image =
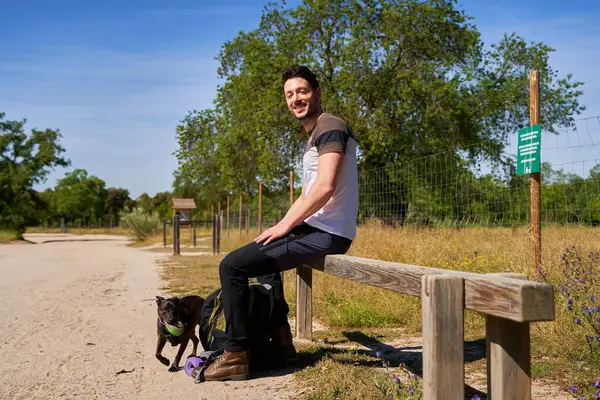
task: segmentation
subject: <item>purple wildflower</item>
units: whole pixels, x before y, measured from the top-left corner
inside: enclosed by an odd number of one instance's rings
[[[572,305],[568,305],[567,308],[570,312],[571,311],[573,310],[573,306]]]
[[[398,377],[394,374],[393,373],[392,378],[396,383],[400,383],[400,378]]]
[[[414,391],[414,390],[413,386],[409,386],[408,388],[408,392],[411,393],[415,392]]]
[[[573,393],[576,393],[578,390],[576,386],[571,385],[569,388],[569,391]]]
[[[378,350],[375,355],[377,356],[375,357],[381,358],[381,354]]]
[[[572,304],[573,303],[573,299],[572,298],[568,298],[567,302],[568,304]]]
[[[591,302],[595,303],[596,302],[596,298],[595,295],[592,295],[590,298]]]
[[[600,390],[596,392],[595,396],[596,398],[600,398]]]
[[[582,308],[582,312],[588,313],[588,314],[592,313],[592,310],[587,306],[583,306]]]
[[[595,380],[593,384],[594,386],[595,387],[600,388],[600,380]]]
[[[578,316],[577,318],[576,316],[575,321],[577,324],[581,324],[581,320]]]

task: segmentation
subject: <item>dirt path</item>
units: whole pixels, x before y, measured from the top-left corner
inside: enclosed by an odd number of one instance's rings
[[[194,384],[184,371],[171,373],[154,358],[156,335],[156,309],[154,299],[157,294],[162,294],[156,261],[161,255],[128,247],[122,237],[103,235],[48,235],[36,234],[25,237],[39,244],[12,244],[0,246],[0,291],[2,300],[0,310],[0,399],[64,399],[68,398],[99,399],[262,399],[291,399],[295,397],[290,375],[254,379],[244,382]],[[176,350],[168,345],[163,354],[172,360]],[[68,241],[82,239],[95,241]]]

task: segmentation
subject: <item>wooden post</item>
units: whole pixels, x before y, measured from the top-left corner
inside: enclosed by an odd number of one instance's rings
[[[180,255],[181,234],[181,226],[180,222],[181,220],[180,215],[178,215],[176,216],[177,226],[177,231],[176,229],[177,235],[177,255]]]
[[[541,171],[530,175],[531,209],[531,229],[532,259],[533,273],[537,274],[541,264]],[[540,71],[530,71],[530,125],[535,125],[540,123],[540,89],[539,87]]]
[[[464,281],[462,277],[443,275],[424,275],[422,279],[423,378],[423,392],[425,400],[447,399],[464,400]]]
[[[246,221],[246,233],[247,235],[249,231],[250,221],[250,217],[251,209],[249,208],[247,208]]]
[[[166,247],[167,243],[167,223],[165,218],[164,217],[162,221],[163,223],[163,247]]]
[[[312,340],[312,269],[306,266],[296,267],[297,280],[296,281],[296,338],[301,339]]]
[[[294,174],[293,170],[290,170],[290,208],[293,204],[294,200]]]
[[[290,191],[289,193],[290,209],[293,204],[294,202],[294,174],[293,170],[290,170]],[[282,283],[282,285],[285,280],[285,272],[284,270],[281,274]],[[281,217],[280,215],[280,219],[281,221]]]
[[[196,222],[195,221],[192,222],[193,236],[193,247],[195,248],[197,244],[196,224]]]
[[[217,226],[216,245],[216,253],[219,254],[220,254],[220,249],[221,233],[222,221],[223,219],[221,215],[217,215]]]
[[[172,222],[173,228],[173,255],[180,255],[180,247],[179,242],[180,236],[179,215],[175,214],[174,213]]]
[[[221,213],[221,204],[219,200],[218,204],[218,208],[217,215],[219,215],[220,217]]]
[[[486,350],[487,372],[487,385],[488,399],[501,400],[515,400],[520,399],[527,400],[531,399],[530,340],[530,323],[521,323],[498,317],[486,315]],[[508,273],[495,275],[511,278],[527,280],[527,276],[523,274]]]
[[[228,194],[227,199],[227,220],[226,224],[227,234],[229,238],[230,224],[230,197]]]
[[[217,231],[216,233],[217,225],[217,221],[214,215],[212,217],[212,243],[213,255],[216,254],[216,239]]]
[[[239,235],[241,238],[242,234],[242,219],[243,215],[242,200],[242,193],[240,192],[239,211],[239,219],[238,223],[239,225]]]
[[[262,182],[259,182],[259,191],[258,210],[258,226],[259,234],[262,233]]]

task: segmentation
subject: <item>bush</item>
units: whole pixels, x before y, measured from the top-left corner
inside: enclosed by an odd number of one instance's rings
[[[130,213],[121,212],[121,219],[120,223],[124,230],[134,236],[137,241],[142,241],[159,231],[161,223],[159,216],[156,212],[150,215],[146,214],[142,208],[135,208]]]
[[[587,370],[594,371],[600,371],[600,251],[592,251],[585,255],[575,245],[565,249],[561,257],[562,265],[562,279],[553,281],[542,269],[538,270],[541,279],[558,287],[561,299],[568,312],[569,316],[575,324],[574,328],[576,333],[585,336],[588,347],[587,354],[580,350],[577,362],[582,365],[587,364]],[[596,375],[579,377],[577,384],[569,386],[569,391],[577,395],[578,399],[600,398],[600,381]]]

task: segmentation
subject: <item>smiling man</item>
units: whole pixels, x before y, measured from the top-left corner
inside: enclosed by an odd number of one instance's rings
[[[329,254],[343,254],[347,252],[356,234],[356,221],[358,206],[358,179],[356,153],[357,147],[353,132],[343,120],[323,111],[320,103],[321,91],[316,75],[306,66],[294,66],[284,70],[282,78],[283,90],[289,111],[302,123],[308,137],[306,149],[303,159],[303,184],[302,193],[279,223],[263,232],[251,243],[228,254],[220,263],[220,277],[227,338],[223,353],[205,372],[206,381],[227,380],[243,380],[249,378],[247,325],[249,296],[248,278],[259,277],[259,282],[271,284],[278,307],[274,310],[272,340],[280,348],[283,361],[293,360],[296,356],[287,316],[289,309],[284,297],[280,272],[320,259]]]

